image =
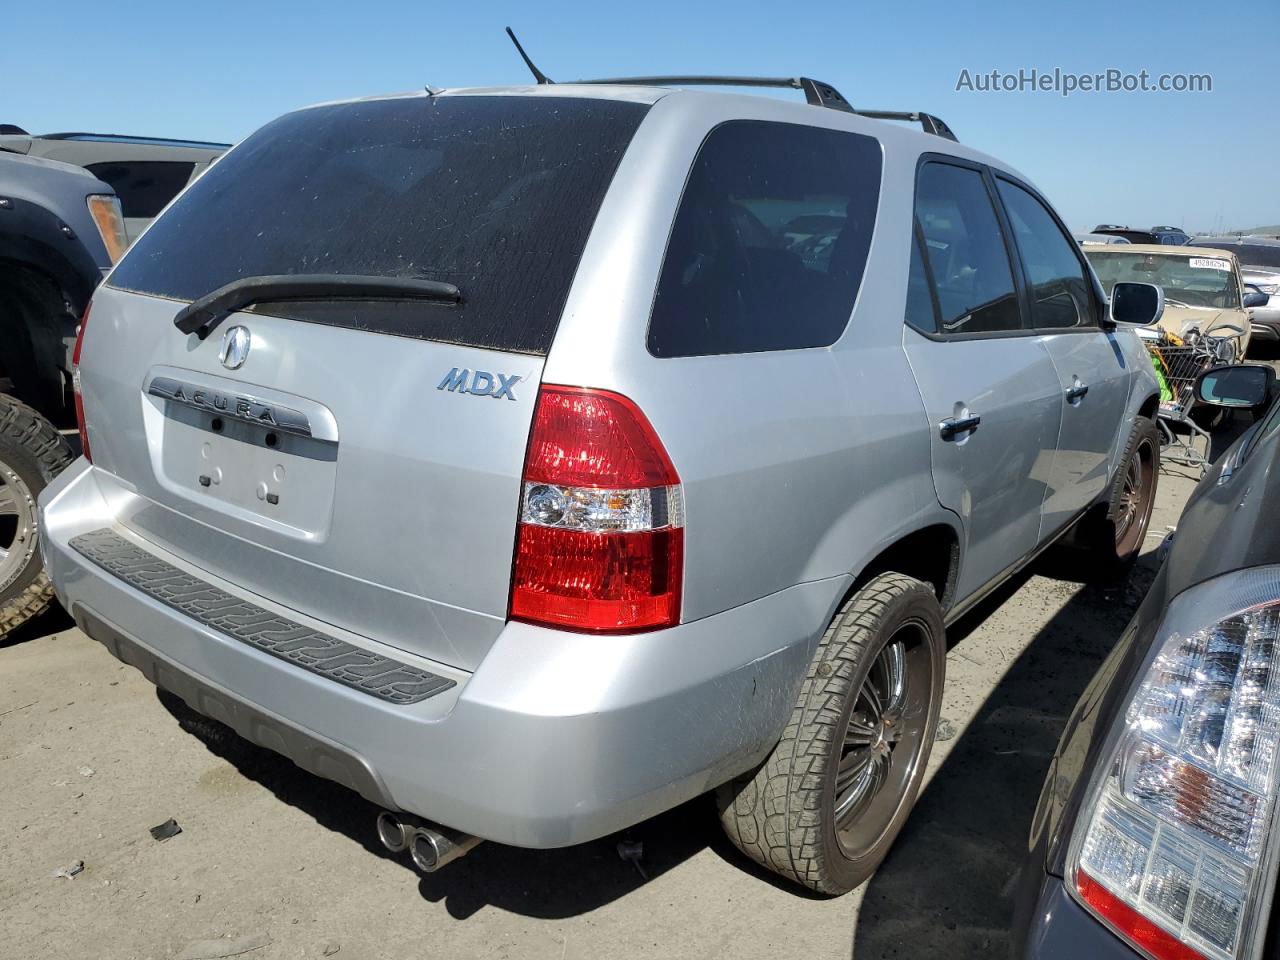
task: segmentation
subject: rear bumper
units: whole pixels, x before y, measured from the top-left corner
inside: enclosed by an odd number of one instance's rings
[[[487,839],[525,847],[562,847],[617,831],[693,797],[759,762],[779,736],[792,707],[813,645],[848,583],[843,577],[801,585],[723,613],[664,631],[623,637],[591,637],[509,622],[473,675],[279,608],[148,544],[115,522],[126,506],[102,496],[92,467],[81,459],[42,494],[41,547],[60,600],[84,630],[153,681],[252,740],[387,807],[403,809]],[[356,646],[454,681],[452,686],[417,703],[392,703],[293,664],[178,611],[106,571],[71,546],[73,537],[107,527],[148,552],[217,588]]]
[[[1120,940],[1070,897],[1061,878],[1039,872],[1040,887],[1028,924],[1024,927],[1015,926],[1011,957],[1015,960],[1075,960],[1086,957],[1096,960],[1139,960],[1141,955]],[[1034,882],[1037,875],[1024,875],[1022,882]]]

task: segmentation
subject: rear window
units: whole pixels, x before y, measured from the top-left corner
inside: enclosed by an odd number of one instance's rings
[[[653,356],[668,357],[741,353],[825,346],[839,338],[849,319],[866,264],[877,207],[881,175],[881,147],[876,139],[858,134],[777,122],[729,121],[712,130],[697,154],[674,222],[654,304],[647,344]]]
[[[454,283],[462,290],[463,302],[456,306],[416,302],[263,304],[252,310],[295,319],[514,352],[547,353],[592,223],[621,157],[648,108],[644,104],[580,98],[443,96],[392,99],[323,106],[288,114],[263,127],[212,166],[133,246],[111,277],[113,287],[189,302],[241,277],[281,274],[349,274],[416,278]]]
[[[1212,248],[1234,251],[1242,267],[1255,266],[1274,268],[1280,268],[1280,244],[1276,245],[1205,241],[1194,241],[1188,245],[1197,247]]]
[[[193,162],[155,161],[131,161],[127,162],[104,162],[87,165],[87,169],[98,178],[111,186],[120,200],[123,216],[130,218],[148,218],[156,216],[173,197],[186,185],[194,169]]]

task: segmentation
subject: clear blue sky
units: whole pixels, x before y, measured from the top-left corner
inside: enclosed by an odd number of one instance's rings
[[[554,79],[664,72],[806,74],[830,81],[857,106],[927,110],[946,119],[962,139],[1009,162],[1041,186],[1075,230],[1104,220],[1142,226],[1171,222],[1193,230],[1280,223],[1280,72],[1280,2],[1266,0],[1221,4],[1181,1],[1104,3],[995,2],[982,4],[886,2],[800,3],[690,2],[517,4],[376,0],[333,2],[136,0],[116,6],[78,0],[42,3],[7,3],[0,69],[0,119],[39,132],[73,129],[235,141],[281,112],[317,101],[416,88],[525,82],[527,74],[501,29],[510,22],[544,71]],[[1011,72],[1031,67],[1086,73],[1108,69],[1212,74],[1213,93],[1078,93],[1067,99],[1053,93],[956,92],[960,70]]]

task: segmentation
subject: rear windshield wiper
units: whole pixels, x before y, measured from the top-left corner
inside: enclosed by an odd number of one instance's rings
[[[255,303],[348,300],[419,300],[455,304],[461,302],[462,296],[458,287],[450,283],[418,279],[354,275],[270,275],[245,277],[227,284],[192,302],[174,316],[174,325],[184,333],[195,333],[202,340],[229,314]]]

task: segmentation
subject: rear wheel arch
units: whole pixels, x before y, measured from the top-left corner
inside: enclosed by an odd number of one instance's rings
[[[1160,398],[1158,394],[1152,394],[1143,401],[1138,411],[1138,416],[1153,420],[1156,418]]]
[[[953,601],[960,560],[960,540],[958,531],[947,523],[935,523],[899,536],[872,558],[856,576],[846,596],[846,600],[874,578],[885,573],[902,573],[932,586],[943,609],[947,609]]]
[[[61,413],[63,388],[69,375],[66,353],[66,338],[73,333],[75,324],[75,294],[64,289],[55,276],[29,263],[0,257],[0,344],[4,344],[3,358],[0,362],[0,377],[11,378],[16,393],[24,400],[49,414]]]

